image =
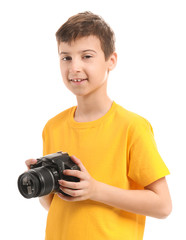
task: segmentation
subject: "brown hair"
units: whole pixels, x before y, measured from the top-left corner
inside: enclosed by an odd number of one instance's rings
[[[85,12],[79,13],[71,17],[60,27],[56,33],[56,38],[59,46],[60,42],[65,42],[70,43],[76,39],[76,38],[88,36],[92,35],[97,37],[100,41],[102,50],[103,50],[105,57],[107,61],[109,57],[115,50],[115,36],[113,31],[110,27],[101,17],[90,12]]]

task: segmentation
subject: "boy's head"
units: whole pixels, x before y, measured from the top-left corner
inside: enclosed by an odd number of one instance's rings
[[[90,12],[84,12],[78,14],[71,17],[60,27],[56,33],[56,38],[59,46],[60,42],[65,42],[70,44],[71,42],[76,40],[78,38],[89,36],[96,36],[100,41],[101,47],[104,53],[105,59],[106,61],[115,50],[115,37],[114,33],[107,23],[99,16],[94,14]]]

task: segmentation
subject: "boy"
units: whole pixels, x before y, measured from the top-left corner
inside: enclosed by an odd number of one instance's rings
[[[145,216],[150,216],[158,218],[165,218],[171,213],[171,200],[165,177],[169,172],[158,152],[154,141],[152,128],[147,120],[123,108],[110,99],[107,94],[107,82],[109,73],[116,66],[117,58],[115,47],[114,33],[102,18],[89,12],[84,12],[71,17],[56,33],[62,78],[66,87],[77,97],[77,107],[70,108],[49,120],[43,131],[43,151],[44,155],[61,151],[68,152],[74,162],[80,167],[81,171],[69,170],[63,171],[64,174],[78,177],[81,181],[76,183],[59,180],[61,190],[71,196],[65,196],[59,193],[40,197],[40,203],[49,210],[46,231],[46,240],[119,240],[123,239],[130,240],[143,239]],[[31,159],[26,161],[27,166],[36,161]]]

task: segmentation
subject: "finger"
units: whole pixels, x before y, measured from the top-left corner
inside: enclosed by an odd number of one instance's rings
[[[30,169],[30,165],[35,164],[37,163],[37,159],[29,159],[25,161],[25,163],[28,169]]]
[[[71,196],[72,197],[78,197],[82,196],[84,191],[82,190],[75,190],[64,187],[60,187],[61,190],[65,193]]]
[[[72,161],[75,163],[80,167],[81,171],[85,171],[83,172],[88,171],[86,169],[80,160],[81,159],[76,158],[78,157],[72,156],[71,157]]]
[[[67,169],[63,171],[63,173],[64,175],[76,177],[82,180],[86,179],[86,174],[84,172],[77,170],[73,170]]]
[[[61,193],[57,193],[58,197],[60,197],[62,200],[70,202],[73,202],[85,200],[83,197],[75,197],[65,196],[65,195]]]
[[[67,201],[72,201],[70,202],[74,201],[74,198],[69,196],[65,196],[64,194],[60,193],[56,193],[61,199]]]
[[[62,180],[60,180],[58,181],[61,187],[64,187],[72,189],[77,189],[75,190],[79,189],[83,189],[87,187],[87,185],[85,181],[77,182],[73,182]]]
[[[61,187],[64,187],[74,189],[80,189],[80,185],[78,181],[78,184],[77,182],[73,182],[62,180],[60,180],[58,181]]]

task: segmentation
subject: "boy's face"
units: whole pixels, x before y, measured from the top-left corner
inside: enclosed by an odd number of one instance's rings
[[[70,43],[61,42],[59,45],[60,67],[63,80],[67,88],[77,96],[85,96],[99,90],[101,88],[106,87],[108,76],[109,71],[115,68],[117,56],[114,52],[106,62],[103,50],[101,48],[100,41],[96,36],[91,36],[85,37],[79,38],[69,44]]]

